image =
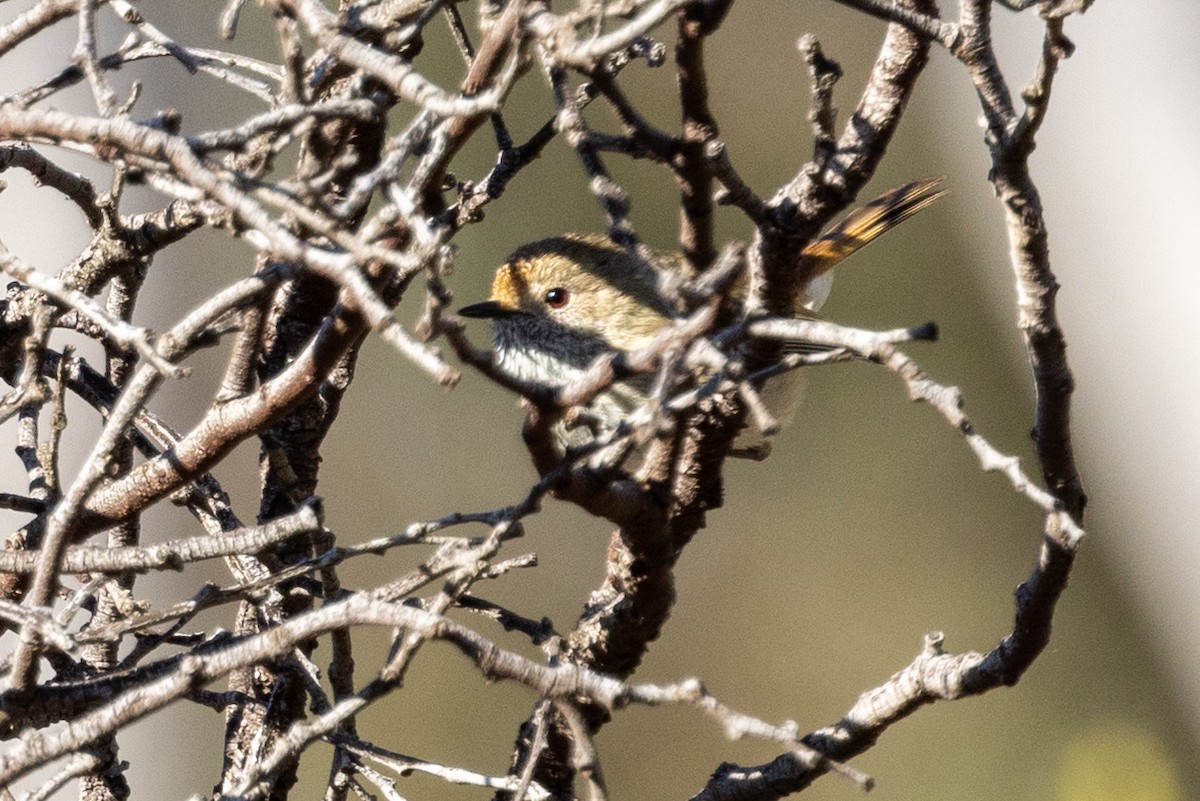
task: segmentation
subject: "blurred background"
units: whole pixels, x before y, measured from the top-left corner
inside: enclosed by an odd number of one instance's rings
[[[1062,66],[1032,168],[1043,197],[1075,377],[1074,438],[1089,497],[1086,542],[1058,611],[1052,644],[1015,688],[919,710],[853,764],[876,778],[875,799],[1155,800],[1200,799],[1200,502],[1200,382],[1193,350],[1200,335],[1200,252],[1191,233],[1200,217],[1200,107],[1200,19],[1191,0],[1137,4],[1103,1],[1065,26],[1079,51]],[[725,503],[679,562],[676,611],[636,679],[664,683],[696,675],[730,707],[771,720],[795,719],[803,732],[837,721],[858,696],[912,660],[926,631],[944,630],[950,651],[988,650],[1011,629],[1013,589],[1033,568],[1042,519],[1000,476],[982,474],[968,448],[932,409],[909,403],[898,380],[875,366],[843,365],[809,371],[806,403],[765,464],[729,464]],[[942,341],[909,349],[938,381],[961,386],[976,429],[1037,474],[1030,447],[1031,385],[1018,332],[1003,216],[986,180],[988,161],[974,91],[958,64],[936,47],[895,143],[861,201],[908,180],[943,174],[950,196],[841,267],[825,316],[857,327],[890,328],[937,320]],[[514,398],[468,371],[458,389],[444,394],[388,347],[372,339],[323,456],[327,520],[342,542],[360,542],[448,512],[490,509],[519,500],[536,476],[519,441],[520,413]],[[853,108],[884,26],[827,1],[739,3],[709,45],[712,106],[736,166],[761,195],[789,179],[810,153],[807,74],[794,44],[810,31],[847,72],[834,97],[843,122]],[[430,645],[404,688],[360,719],[360,733],[380,745],[418,757],[497,774],[505,770],[514,733],[537,699],[518,687],[485,684],[448,648]],[[698,790],[720,762],[758,764],[777,755],[768,743],[725,741],[717,725],[688,708],[623,710],[597,741],[613,798],[683,798]],[[459,305],[485,298],[493,268],[520,243],[567,230],[602,230],[604,222],[570,149],[556,140],[476,225],[462,232],[452,287]],[[479,589],[485,597],[568,630],[601,575],[609,526],[552,501],[505,554],[537,551],[541,564]],[[136,798],[207,794],[219,771],[221,718],[182,704],[145,720],[121,740]],[[248,247],[208,233],[158,257],[139,311],[140,322],[162,330],[206,295],[251,269]],[[0,199],[0,240],[26,260],[56,272],[86,244],[86,228],[67,202],[11,171]],[[254,111],[225,86],[161,63],[124,70],[115,81],[146,81],[138,115],[177,106],[188,133],[236,121]],[[611,158],[608,166],[633,197],[632,221],[646,242],[665,249],[675,242],[678,198],[669,175],[648,165]],[[76,26],[67,22],[6,57],[0,92],[49,75],[68,61]],[[1042,43],[1037,17],[996,10],[997,39],[1006,76],[1016,90],[1032,75]],[[194,377],[166,386],[154,410],[181,429],[193,422],[211,397],[224,353],[201,354]],[[222,47],[214,28],[220,4],[145,3],[150,18],[184,43]],[[675,126],[673,72],[632,67],[623,76],[627,88],[661,127]],[[249,442],[215,472],[247,521],[255,516],[257,446]],[[519,141],[552,114],[544,83],[534,76],[517,90],[505,116]],[[217,567],[143,579],[138,593],[163,602],[191,595],[204,580],[229,580]],[[418,555],[394,552],[344,570],[346,587],[379,583],[409,567]],[[462,70],[440,23],[433,24],[421,66],[448,86]],[[247,7],[235,48],[272,57],[270,25],[258,7]],[[406,798],[485,798],[489,794],[414,776],[397,787]],[[194,532],[186,514],[155,510],[144,528],[149,539]],[[482,135],[455,166],[459,178],[481,178],[495,153]],[[848,781],[827,776],[807,792],[813,799],[857,799],[862,792]],[[96,427],[90,411],[75,405],[67,435],[83,455]],[[355,652],[362,678],[377,666],[388,633],[378,631]],[[304,765],[311,798],[326,779],[329,750],[318,746]],[[723,210],[719,241],[751,234],[738,212]],[[537,652],[483,619],[462,618],[515,650]],[[90,110],[85,89],[55,99],[61,109]],[[125,33],[101,13],[103,41],[114,45]],[[5,489],[22,481],[11,457],[3,464]],[[109,181],[84,159],[64,157],[64,164]],[[32,4],[5,3],[0,25]],[[415,294],[399,312],[412,320],[421,301]],[[125,211],[162,203],[147,193]],[[228,626],[223,612],[201,623]]]

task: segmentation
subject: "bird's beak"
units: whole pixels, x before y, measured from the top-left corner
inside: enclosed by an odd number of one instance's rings
[[[495,301],[490,300],[462,307],[458,313],[463,316],[471,318],[493,319],[506,317],[515,313],[515,310]]]

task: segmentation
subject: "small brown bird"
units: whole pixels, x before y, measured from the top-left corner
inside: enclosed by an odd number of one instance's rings
[[[523,245],[495,273],[489,300],[461,308],[463,316],[491,319],[497,366],[517,379],[554,386],[565,385],[578,378],[597,356],[610,350],[633,351],[647,345],[676,316],[660,292],[665,273],[677,269],[683,258],[677,254],[662,254],[649,265],[603,235],[568,234]],[[829,295],[834,265],[924,208],[943,194],[937,178],[903,185],[859,208],[802,250],[802,257],[807,279],[794,300],[796,316],[813,317]],[[614,384],[589,404],[603,431],[610,430],[648,398],[648,377],[641,376]],[[582,441],[564,434],[564,446]]]

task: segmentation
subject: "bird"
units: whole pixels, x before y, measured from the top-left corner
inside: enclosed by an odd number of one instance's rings
[[[648,259],[619,245],[606,235],[569,233],[521,245],[496,269],[488,299],[458,309],[463,317],[489,320],[492,328],[493,360],[501,372],[519,381],[559,388],[579,378],[599,355],[614,351],[634,352],[650,344],[661,331],[680,316],[665,295],[664,285],[676,284],[684,263],[681,253],[652,253]],[[805,247],[801,253],[802,278],[792,305],[796,317],[814,319],[830,293],[832,269],[853,253],[933,203],[944,194],[937,178],[911,182],[887,192],[852,212]],[[651,376],[642,375],[616,381],[588,403],[590,431],[570,430],[560,424],[556,432],[561,450],[586,443],[599,434],[611,432],[649,397]],[[789,416],[797,392],[777,392],[783,416]],[[730,291],[736,297],[745,295],[744,280]],[[797,383],[772,379],[778,386]]]

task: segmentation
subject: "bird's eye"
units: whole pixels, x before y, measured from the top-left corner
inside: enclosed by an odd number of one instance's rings
[[[544,300],[549,307],[556,309],[560,309],[566,306],[570,298],[569,290],[561,287],[557,287],[547,290],[544,296]]]

